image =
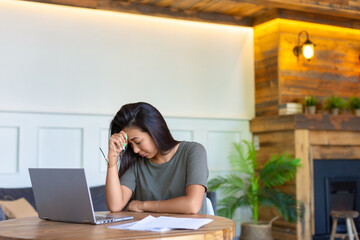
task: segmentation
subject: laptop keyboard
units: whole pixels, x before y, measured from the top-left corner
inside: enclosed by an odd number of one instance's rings
[[[112,217],[100,215],[97,215],[95,216],[96,220],[100,220],[111,219]]]

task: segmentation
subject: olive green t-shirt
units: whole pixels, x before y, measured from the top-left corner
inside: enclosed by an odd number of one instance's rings
[[[197,184],[204,186],[206,191],[207,189],[208,170],[207,163],[207,157],[205,148],[201,144],[194,142],[189,142],[183,141],[174,155],[168,162],[161,164],[155,164],[148,159],[143,159],[135,162],[120,178],[121,185],[124,185],[130,188],[133,192],[132,199],[141,201],[164,200],[179,197],[185,195],[185,188],[189,185]],[[198,213],[202,214],[206,214],[206,197],[204,196],[202,207]]]

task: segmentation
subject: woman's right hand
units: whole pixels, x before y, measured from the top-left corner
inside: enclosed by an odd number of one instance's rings
[[[123,131],[120,132],[115,134],[114,134],[110,137],[109,141],[108,158],[110,167],[111,166],[115,164],[119,155],[126,147],[128,143],[127,134]]]

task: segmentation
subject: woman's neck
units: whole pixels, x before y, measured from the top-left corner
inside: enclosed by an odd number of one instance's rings
[[[161,153],[156,154],[154,158],[150,159],[153,163],[158,164],[162,164],[167,162],[171,160],[171,159],[175,154],[177,151],[180,144],[179,142],[178,144],[173,147],[168,153],[164,155],[160,154]]]

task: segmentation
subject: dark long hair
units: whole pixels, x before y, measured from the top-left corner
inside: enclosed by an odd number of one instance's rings
[[[179,142],[173,138],[163,117],[161,114],[156,108],[149,104],[144,102],[140,102],[136,103],[132,103],[122,106],[113,119],[110,124],[110,134],[112,135],[118,133],[122,130],[127,127],[136,127],[142,131],[147,133],[151,136],[154,141],[158,151],[161,154],[165,154],[169,152],[172,148],[176,146]],[[128,144],[127,148],[122,157],[120,166],[119,171],[119,177],[137,160],[141,160],[143,158],[137,154],[135,154],[130,144]]]

